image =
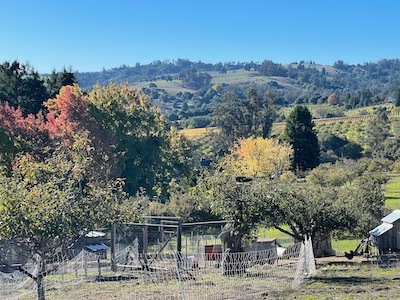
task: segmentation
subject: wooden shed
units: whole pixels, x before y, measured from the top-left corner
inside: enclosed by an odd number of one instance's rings
[[[384,254],[400,252],[400,210],[394,210],[393,212],[381,219],[382,224],[378,226],[369,232],[372,240],[372,244],[378,248],[380,254]]]
[[[106,233],[98,231],[90,231],[78,240],[76,244],[74,245],[74,249],[79,251],[84,250],[100,255],[103,259],[107,257],[107,251],[109,247],[103,243],[107,240],[106,235]]]

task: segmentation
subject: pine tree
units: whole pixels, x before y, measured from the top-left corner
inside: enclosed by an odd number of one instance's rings
[[[313,168],[319,164],[319,154],[320,150],[317,136],[314,130],[314,125],[311,114],[307,107],[303,106],[296,106],[287,119],[284,134],[286,140],[292,145],[294,152],[294,156],[292,166],[295,171],[302,171]]]

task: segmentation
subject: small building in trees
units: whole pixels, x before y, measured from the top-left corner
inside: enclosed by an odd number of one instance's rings
[[[393,212],[381,219],[382,224],[373,229],[369,232],[373,243],[378,249],[380,254],[384,254],[400,252],[400,210],[394,210]]]
[[[11,273],[16,270],[11,266],[19,265],[23,265],[27,262],[28,254],[23,251],[18,242],[18,240],[0,240],[0,272],[7,273]]]
[[[107,238],[106,237],[106,233],[98,231],[90,231],[78,240],[74,247],[74,249],[79,251],[84,250],[97,254],[104,258],[106,258],[107,250],[109,248],[105,243]]]

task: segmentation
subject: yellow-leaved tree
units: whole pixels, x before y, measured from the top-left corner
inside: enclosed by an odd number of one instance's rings
[[[231,154],[227,155],[224,164],[224,170],[233,176],[260,177],[265,177],[278,176],[280,173],[289,169],[291,164],[291,159],[293,155],[293,149],[289,144],[280,142],[274,139],[264,139],[260,137],[255,138],[240,139],[235,145]]]

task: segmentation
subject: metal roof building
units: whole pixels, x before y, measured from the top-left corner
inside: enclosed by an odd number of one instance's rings
[[[378,247],[380,253],[384,254],[385,253],[389,253],[400,252],[400,210],[394,210],[393,212],[381,219],[383,223],[370,231],[370,235],[373,241],[373,244]]]

